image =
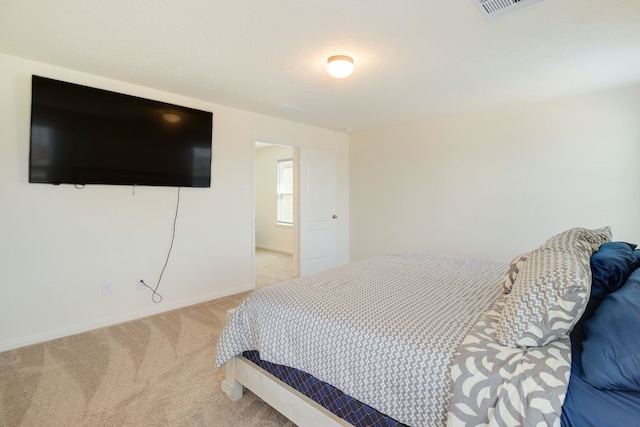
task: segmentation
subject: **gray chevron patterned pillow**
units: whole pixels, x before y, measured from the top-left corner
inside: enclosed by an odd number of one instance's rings
[[[511,290],[519,271],[528,257],[528,253],[524,253],[517,256],[512,260],[506,273],[503,282],[503,288],[505,294],[510,294]]]
[[[584,250],[593,253],[599,249],[600,245],[611,240],[612,234],[609,226],[598,229],[573,228],[558,234],[548,239],[540,248],[552,249],[567,252],[572,252]]]
[[[500,344],[512,347],[543,346],[564,335],[570,331],[583,313],[589,298],[591,282],[590,257],[598,246],[611,238],[610,228],[606,227],[604,229],[594,230],[575,228],[555,236],[548,240],[539,248],[531,252],[519,270],[506,301],[504,310],[496,329],[496,338]]]

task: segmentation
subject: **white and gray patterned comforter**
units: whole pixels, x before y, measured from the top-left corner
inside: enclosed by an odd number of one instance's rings
[[[445,426],[450,397],[450,370],[456,350],[469,331],[499,299],[502,287],[501,282],[508,263],[464,258],[443,257],[422,253],[402,253],[355,262],[342,267],[264,288],[251,294],[236,311],[222,331],[217,347],[216,362],[218,368],[231,358],[247,350],[259,350],[262,359],[307,372],[399,421],[412,426]]]
[[[507,298],[502,298],[474,327],[460,345],[451,369],[453,388],[447,427],[485,426],[498,427],[520,426],[541,427],[560,427],[560,416],[569,381],[571,369],[571,347],[570,338],[566,335],[540,347],[508,347],[497,344],[495,331]]]

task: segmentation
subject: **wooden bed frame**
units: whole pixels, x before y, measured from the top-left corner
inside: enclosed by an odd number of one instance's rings
[[[240,399],[243,395],[244,387],[250,390],[261,399],[299,426],[322,427],[353,426],[311,399],[280,380],[267,371],[256,365],[242,356],[237,356],[225,363],[226,376],[221,385],[222,391],[233,401]],[[235,308],[227,311],[227,319],[235,312]]]
[[[226,377],[221,386],[222,390],[232,400],[236,400],[242,397],[244,386],[251,391],[298,426],[323,427],[352,426],[352,425],[293,388],[281,381],[270,373],[241,356],[237,356],[225,363],[226,371]]]

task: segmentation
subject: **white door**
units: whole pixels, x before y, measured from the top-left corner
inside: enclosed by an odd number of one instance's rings
[[[299,152],[300,164],[299,172],[300,180],[300,199],[299,203],[300,233],[300,276],[306,276],[336,266],[337,260],[337,223],[339,219],[336,210],[336,155],[333,151],[301,147]]]

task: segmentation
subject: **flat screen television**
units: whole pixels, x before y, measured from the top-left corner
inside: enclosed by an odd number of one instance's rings
[[[88,184],[139,185],[193,187],[211,187],[212,129],[213,113],[185,107],[56,80],[33,75],[32,82],[29,183],[69,184],[83,185]]]

